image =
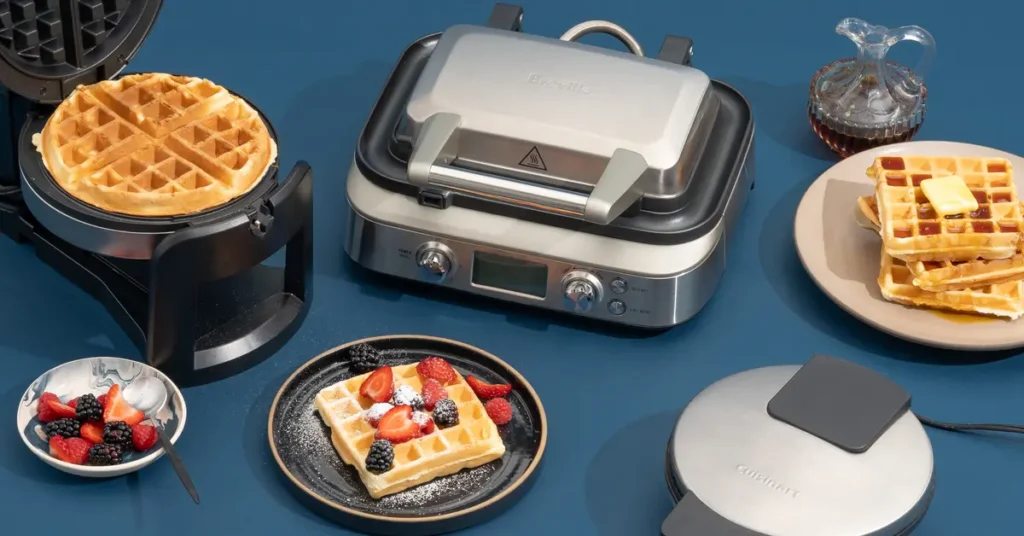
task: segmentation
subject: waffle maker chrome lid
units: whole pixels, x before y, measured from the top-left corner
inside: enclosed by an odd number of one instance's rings
[[[727,377],[704,389],[685,407],[668,444],[667,479],[676,507],[662,526],[662,536],[756,536],[887,536],[908,534],[925,515],[934,489],[933,456],[930,442],[919,420],[909,411],[910,397],[902,388],[875,372],[844,360],[818,355],[802,366],[775,366],[746,371]]]
[[[750,155],[753,138],[753,119],[749,104],[738,92],[688,65],[579,43],[494,28],[460,25],[412,44],[396,66],[362,133],[355,160],[362,175],[379,186],[408,195],[441,197],[438,207],[459,206],[641,243],[678,244],[704,237],[718,224]]]

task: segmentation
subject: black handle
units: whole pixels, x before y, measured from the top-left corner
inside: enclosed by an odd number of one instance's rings
[[[659,60],[668,62],[684,66],[692,66],[693,42],[690,38],[672,35],[668,35],[663,42],[662,47],[658,55]]]
[[[731,522],[720,516],[705,505],[692,492],[685,494],[663,523],[661,529],[661,536],[765,536],[763,535]]]
[[[520,32],[522,28],[523,10],[520,6],[502,3],[496,3],[488,20],[487,27],[516,32]]]
[[[312,188],[312,170],[306,162],[299,161],[292,170],[283,184],[267,199],[260,204],[221,220],[216,220],[179,231],[166,238],[157,246],[151,260],[147,353],[148,363],[166,372],[181,368],[193,369],[194,362],[180,357],[194,355],[196,351],[197,292],[200,284],[228,277],[254,267],[286,245],[283,294],[293,296],[300,302],[306,301],[311,293],[312,279]],[[263,324],[266,330],[272,331],[289,324],[296,313],[293,307],[281,306]],[[268,333],[251,333],[252,338],[262,339]],[[226,361],[231,357],[225,354],[215,360]]]

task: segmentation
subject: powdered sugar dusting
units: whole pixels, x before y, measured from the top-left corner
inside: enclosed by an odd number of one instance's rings
[[[409,385],[401,385],[394,391],[393,400],[396,405],[413,405],[419,397],[418,393]]]
[[[378,422],[387,412],[394,407],[388,403],[376,403],[363,412],[363,418],[370,422]]]
[[[399,510],[413,509],[434,503],[441,497],[449,497],[453,499],[461,498],[480,490],[485,483],[489,480],[499,465],[493,462],[483,466],[448,476],[439,478],[432,481],[396,494],[384,497],[374,503],[377,508],[390,510],[401,509]]]
[[[412,414],[411,420],[421,427],[425,426],[429,422],[431,418],[426,412],[417,411]]]

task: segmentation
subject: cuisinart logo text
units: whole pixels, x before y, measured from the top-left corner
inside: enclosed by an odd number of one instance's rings
[[[736,466],[736,471],[752,480],[761,484],[773,490],[796,499],[800,493],[799,491],[785,486],[776,481],[764,474],[756,471],[744,465],[741,464]]]
[[[592,89],[581,82],[569,80],[562,80],[546,77],[537,73],[530,73],[526,81],[529,83],[556,89],[563,91],[572,93],[588,95],[592,93]]]

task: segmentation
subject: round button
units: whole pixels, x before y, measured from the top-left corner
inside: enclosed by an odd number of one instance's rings
[[[625,293],[628,289],[628,283],[624,280],[620,278],[617,278],[611,281],[610,286],[611,291],[616,294],[621,294]]]
[[[601,299],[601,283],[596,277],[586,271],[571,271],[563,277],[563,303],[565,308],[571,311],[579,313],[587,312],[592,309],[593,305]]]
[[[447,255],[438,249],[428,248],[421,251],[418,256],[417,261],[421,274],[426,280],[440,283],[447,277],[451,270],[451,261]]]
[[[616,299],[610,301],[607,306],[610,313],[617,316],[624,314],[626,310],[626,306],[624,302],[620,300]]]

